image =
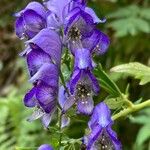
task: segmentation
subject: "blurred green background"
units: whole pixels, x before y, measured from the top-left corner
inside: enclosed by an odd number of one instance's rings
[[[22,1],[18,0],[0,0],[0,150],[13,150],[17,147],[36,147],[43,143],[49,143],[50,139],[54,144],[58,136],[51,138],[51,135],[55,135],[52,130],[44,130],[39,120],[32,123],[27,123],[26,118],[32,112],[23,106],[22,99],[25,93],[30,87],[28,83],[28,73],[25,65],[25,61],[18,56],[19,53],[23,48],[22,42],[17,38],[14,32],[14,23],[15,19],[13,16],[14,13],[26,6],[29,0]],[[114,66],[125,63],[137,61],[146,65],[150,65],[150,0],[92,0],[88,3],[96,12],[100,18],[107,17],[107,22],[98,26],[102,31],[108,34],[111,40],[111,45],[108,52],[104,55],[96,58],[96,61],[101,63],[103,67],[106,71],[117,84],[123,92],[124,92],[128,84],[129,86],[130,99],[136,101],[142,97],[145,100],[150,98],[150,85],[148,84],[142,86],[138,85],[139,81],[132,78],[118,75],[110,73],[110,69]],[[125,119],[120,120],[116,122],[115,128],[122,143],[124,150],[150,150],[150,109],[147,108]],[[86,128],[86,124],[79,121],[74,124],[72,124],[67,131],[68,135],[73,138],[80,138],[84,133],[84,129]],[[102,89],[101,91],[100,100],[103,100],[108,94]],[[81,131],[81,126],[83,127]]]

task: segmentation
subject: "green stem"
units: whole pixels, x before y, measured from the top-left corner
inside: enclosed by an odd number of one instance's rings
[[[124,117],[132,113],[140,110],[146,107],[150,107],[150,100],[148,100],[142,103],[138,104],[135,104],[137,105],[132,104],[132,107],[129,107],[125,109],[120,111],[120,112],[112,116],[113,121],[114,120],[118,119],[122,117]]]
[[[70,93],[67,87],[66,86],[64,77],[60,69],[60,78],[63,85],[65,89],[65,90],[70,97]]]
[[[61,108],[59,109],[60,111],[58,112],[61,112],[57,114],[59,114],[58,119],[59,117],[59,135],[60,133],[59,138],[59,150],[61,149],[62,141],[62,131],[61,127],[62,115],[63,115],[62,112]],[[70,96],[70,93],[67,87],[66,86],[64,77],[62,72],[60,69],[60,78],[63,86],[64,86],[66,93],[67,91],[68,96]]]
[[[124,101],[127,106],[132,108],[133,107],[133,103],[129,100],[128,99],[126,95],[122,94],[121,93],[121,97]]]
[[[61,146],[62,142],[61,144],[62,138],[62,134],[61,125],[62,117],[62,113],[60,109],[59,120],[59,150],[60,150]]]

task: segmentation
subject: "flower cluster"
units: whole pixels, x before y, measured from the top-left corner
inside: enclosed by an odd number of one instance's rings
[[[109,40],[107,36],[100,31],[96,29],[96,24],[106,21],[99,19],[91,8],[87,7],[85,1],[69,0],[63,0],[59,2],[56,0],[44,1],[44,6],[37,2],[33,2],[29,3],[25,9],[15,14],[17,18],[16,23],[16,33],[19,38],[26,40],[26,49],[20,54],[26,58],[29,71],[31,77],[30,82],[32,82],[34,86],[26,95],[24,99],[24,102],[27,107],[38,107],[37,112],[32,116],[31,116],[30,120],[36,119],[40,117],[44,121],[48,119],[55,110],[57,93],[58,89],[58,79],[61,59],[62,49],[64,47],[68,48],[74,57],[74,68],[71,77],[70,81],[68,81],[68,88],[70,94],[65,94],[67,92],[62,88],[60,89],[64,91],[60,91],[61,95],[64,94],[60,99],[60,103],[66,101],[63,106],[64,112],[71,107],[75,103],[77,103],[78,112],[89,115],[91,114],[94,107],[92,96],[99,93],[99,85],[96,78],[92,73],[92,71],[95,65],[92,59],[92,54],[103,54],[107,49],[109,44]],[[50,121],[51,120],[46,121],[48,122],[43,122],[47,127]]]
[[[110,111],[107,106],[103,103],[100,104],[94,108],[93,96],[98,94],[100,91],[99,83],[93,73],[92,73],[96,65],[93,60],[93,55],[100,55],[106,52],[110,42],[107,36],[96,28],[97,23],[104,23],[106,19],[99,19],[93,10],[85,5],[87,4],[86,0],[46,0],[41,4],[37,2],[32,2],[27,5],[25,9],[15,14],[17,18],[15,26],[16,35],[21,39],[25,41],[25,50],[20,55],[25,58],[28,67],[30,79],[29,81],[33,84],[33,88],[25,95],[24,100],[25,106],[33,108],[35,106],[35,110],[28,120],[31,121],[40,118],[45,127],[49,126],[52,116],[56,112],[58,101],[63,113],[62,118],[63,120],[62,127],[68,125],[69,119],[64,115],[75,103],[77,107],[77,112],[86,115],[92,115],[91,121],[89,123],[89,127],[92,133],[84,140],[88,150],[109,149],[114,149],[119,150],[119,144],[114,133],[111,129],[112,121],[110,117]],[[61,58],[66,48],[69,49],[74,61],[74,65],[70,80],[65,83],[64,85],[60,86],[59,79],[61,69]],[[45,149],[53,149],[47,145],[43,145],[38,149],[42,150]]]
[[[16,14],[17,19],[16,22],[16,33],[18,37],[25,40],[26,49],[20,54],[26,59],[30,77],[29,81],[33,84],[33,88],[26,94],[24,98],[24,102],[25,106],[30,107],[34,107],[37,109],[28,120],[31,121],[36,119],[41,118],[42,122],[45,127],[48,127],[51,119],[52,114],[54,113],[56,109],[59,80],[59,71],[61,59],[62,47],[62,42],[60,37],[58,33],[51,29],[47,27],[46,18],[47,14],[47,10],[40,3],[34,2],[30,2],[25,9]]]
[[[59,97],[61,97],[60,102],[61,103],[63,103],[63,108],[64,112],[68,110],[73,104],[77,104],[77,108],[78,112],[86,115],[90,115],[92,112],[94,107],[93,96],[93,95],[97,95],[99,93],[100,89],[97,79],[95,77],[92,72],[95,66],[93,59],[92,61],[92,57],[95,53],[97,55],[105,53],[109,45],[109,39],[105,34],[95,28],[98,23],[102,23],[105,22],[105,19],[101,20],[97,17],[94,11],[90,8],[86,6],[86,2],[82,0],[78,1],[73,0],[66,4],[65,3],[65,7],[63,9],[63,14],[62,12],[63,19],[60,19],[58,14],[56,14],[58,20],[63,20],[62,23],[61,22],[59,24],[63,24],[64,33],[63,37],[64,44],[70,51],[74,58],[74,67],[73,72],[70,79],[67,84],[70,94],[66,93],[65,89],[63,88],[60,89]],[[54,2],[52,6],[52,1],[48,1],[47,4],[48,5],[50,10],[53,11],[54,6],[58,6]],[[58,26],[54,28],[56,29]],[[53,6],[52,8],[50,7]]]

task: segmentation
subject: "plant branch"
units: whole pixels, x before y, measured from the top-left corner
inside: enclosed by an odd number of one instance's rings
[[[125,109],[120,111],[120,112],[112,116],[113,121],[114,120],[118,119],[122,117],[124,117],[132,113],[140,110],[146,107],[150,107],[150,100],[148,100],[142,103],[138,104],[135,104],[137,105],[132,104],[132,107],[129,107]]]

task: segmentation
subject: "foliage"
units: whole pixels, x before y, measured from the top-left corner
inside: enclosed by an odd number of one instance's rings
[[[134,117],[131,117],[130,119],[132,123],[140,124],[142,126],[140,130],[138,132],[136,140],[134,147],[134,149],[138,149],[139,150],[143,148],[144,148],[144,143],[149,141],[150,139],[150,134],[149,130],[150,122],[149,117],[150,113],[150,109],[146,108],[148,109],[145,109],[138,113],[138,115]]]
[[[148,67],[139,63],[135,62],[127,64],[125,64],[117,66],[111,69],[112,72],[122,73],[128,75],[130,75],[136,78],[136,79],[140,79],[141,81],[140,80],[140,85],[143,85],[150,82],[150,67]]]
[[[141,8],[136,5],[132,5],[124,8],[121,8],[115,12],[107,16],[110,18],[117,18],[117,20],[111,21],[108,26],[108,27],[112,27],[116,32],[116,36],[118,37],[122,37],[128,35],[128,34],[135,35],[140,32],[149,33],[150,33],[150,23],[149,25],[150,17],[150,9],[148,8]]]
[[[120,91],[118,87],[116,85],[109,77],[102,69],[100,66],[96,71],[96,73],[100,82],[101,86],[107,90],[111,95],[115,96],[119,96],[121,92]]]
[[[39,134],[41,134],[41,138],[42,139],[44,143],[44,139],[46,139],[46,133],[43,137],[43,133],[41,125],[38,123],[32,123],[32,124],[26,121],[27,116],[31,113],[26,110],[25,110],[21,100],[23,96],[22,93],[18,93],[18,90],[14,89],[6,98],[0,98],[0,112],[1,116],[0,127],[0,135],[1,133],[0,142],[0,149],[14,150],[16,146],[27,147],[34,147],[35,145],[38,146],[39,138]]]

